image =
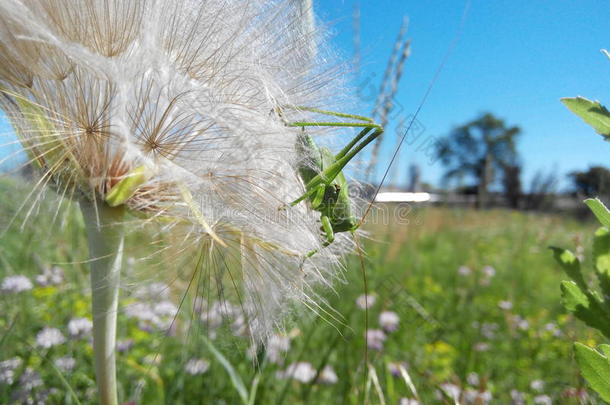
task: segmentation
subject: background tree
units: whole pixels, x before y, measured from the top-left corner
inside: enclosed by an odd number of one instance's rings
[[[585,171],[577,171],[570,173],[570,176],[577,192],[587,197],[607,196],[610,195],[610,170],[601,166],[593,166]]]
[[[447,136],[439,141],[437,148],[437,155],[447,168],[445,175],[445,181],[468,178],[474,179],[477,190],[477,207],[483,207],[487,205],[489,186],[496,180],[497,174],[510,165],[515,165],[517,160],[516,139],[520,132],[520,128],[516,126],[507,127],[504,121],[487,112],[477,119],[455,129]]]
[[[506,200],[509,206],[514,209],[520,208],[523,194],[522,189],[521,176],[522,168],[520,164],[511,164],[503,167],[503,174],[502,183]]]

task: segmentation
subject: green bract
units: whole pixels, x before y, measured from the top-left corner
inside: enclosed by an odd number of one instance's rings
[[[597,101],[591,101],[585,98],[579,97],[574,98],[565,98],[561,99],[562,103],[575,114],[582,118],[585,122],[591,126],[608,141],[610,138],[610,112]]]

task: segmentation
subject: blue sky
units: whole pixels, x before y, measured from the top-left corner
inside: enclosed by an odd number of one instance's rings
[[[560,97],[581,95],[610,104],[610,61],[599,52],[603,48],[610,48],[609,30],[610,2],[589,0],[503,1],[473,0],[461,38],[444,69],[418,119],[425,129],[422,135],[405,148],[392,173],[399,174],[395,181],[403,182],[409,163],[418,163],[421,167],[424,180],[438,184],[444,168],[437,162],[432,164],[423,149],[426,143],[446,134],[453,126],[469,121],[482,112],[489,111],[524,130],[518,146],[524,165],[526,183],[537,170],[553,171],[563,175],[569,171],[607,162],[610,146],[559,103]],[[362,68],[357,82],[369,81],[377,88],[404,15],[410,18],[409,36],[412,40],[412,51],[396,100],[407,115],[415,110],[457,29],[464,6],[464,1],[361,0]],[[316,10],[321,20],[329,25],[334,46],[344,58],[353,58],[352,12],[356,1],[316,0]],[[387,163],[396,142],[391,124],[382,151],[382,165]],[[371,104],[365,102],[361,112],[369,116]],[[3,123],[0,116],[0,133],[4,132]]]
[[[577,118],[569,113],[558,100],[562,97],[581,95],[610,104],[610,62],[599,50],[610,47],[609,30],[610,2],[600,0],[506,1],[473,0],[460,40],[444,69],[419,117],[425,129],[422,141],[445,135],[453,126],[469,121],[482,112],[489,111],[504,119],[511,125],[519,125],[523,131],[518,148],[523,160],[526,184],[537,170],[553,171],[562,175],[573,170],[607,162],[610,151],[610,145]],[[409,113],[415,110],[458,27],[464,6],[464,1],[423,1],[377,0],[359,2],[361,11],[362,65],[361,78],[373,77],[376,85],[380,80],[404,14],[410,18],[409,36],[412,40],[412,52],[396,99]],[[321,20],[329,23],[334,34],[333,43],[340,53],[349,58],[353,56],[352,13],[355,1],[320,0],[316,4]],[[418,147],[418,140],[404,150],[393,172],[402,174],[398,181],[404,180],[408,164],[414,162],[420,163],[424,180],[437,184],[444,170],[439,163],[432,163]],[[386,163],[395,145],[394,131],[390,127],[383,152]]]

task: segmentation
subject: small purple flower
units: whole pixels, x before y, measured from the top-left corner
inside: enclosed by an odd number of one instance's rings
[[[70,336],[76,338],[85,336],[91,333],[93,325],[89,319],[85,318],[74,318],[69,321],[68,326],[68,331]]]
[[[465,277],[469,276],[472,272],[472,271],[469,267],[465,266],[460,266],[458,269],[458,274],[461,276]]]
[[[19,357],[15,357],[10,359],[0,362],[0,385],[10,385],[14,383],[14,370],[21,366],[22,361]]]
[[[512,302],[505,300],[498,302],[498,307],[503,310],[508,311],[512,309],[513,307],[513,306]]]
[[[66,340],[65,338],[59,330],[59,329],[48,327],[46,327],[38,333],[36,337],[36,342],[37,346],[47,349],[64,343]]]
[[[461,394],[461,388],[456,385],[449,383],[445,383],[440,385],[441,390],[450,398],[457,403]]]
[[[272,363],[277,364],[281,363],[284,357],[290,348],[290,338],[284,335],[274,334],[269,339],[267,343],[266,350],[266,358]]]
[[[534,404],[539,405],[552,405],[552,400],[550,396],[546,395],[539,395],[535,397],[534,398]]]
[[[401,370],[401,368],[405,370],[408,369],[408,364],[404,362],[390,362],[387,364],[387,368],[391,375],[395,377],[399,377],[402,375]]]
[[[474,345],[474,350],[478,352],[484,352],[489,350],[490,348],[490,347],[489,343],[485,342],[479,342]]]
[[[76,359],[72,357],[68,356],[66,356],[55,359],[54,363],[57,368],[63,372],[69,373],[70,372],[75,368],[76,364]]]
[[[363,294],[364,295],[360,295],[356,300],[356,303],[359,308],[363,310],[366,309],[370,308],[375,304],[376,298],[376,296]]]
[[[469,385],[474,386],[478,386],[480,382],[480,379],[478,374],[474,372],[472,372],[468,374],[466,379]]]
[[[130,350],[134,345],[135,343],[133,339],[124,339],[126,340],[121,340],[117,341],[116,348],[117,352],[126,352]]]
[[[13,276],[8,276],[3,279],[0,289],[2,292],[11,293],[19,293],[25,291],[32,290],[33,286],[32,282],[26,276],[20,275],[15,275]]]
[[[35,279],[37,284],[44,287],[48,286],[52,286],[61,284],[64,280],[64,271],[61,267],[55,266],[50,267],[45,267],[42,274],[38,275]]]
[[[290,378],[298,381],[302,383],[308,383],[312,382],[316,375],[316,371],[310,363],[306,362],[298,362],[289,365],[285,371],[281,371],[277,374],[279,378]]]
[[[538,392],[542,392],[544,389],[545,385],[544,381],[540,380],[541,379],[537,379],[532,381],[531,380],[530,387],[531,389]]]
[[[185,369],[186,373],[194,376],[196,375],[200,375],[204,373],[208,370],[210,365],[209,362],[203,359],[191,359],[185,364]]]
[[[382,350],[386,337],[385,333],[381,330],[377,329],[370,329],[366,331],[366,335],[367,345],[370,349],[377,350]]]
[[[513,388],[510,392],[511,399],[513,405],[524,405],[525,403],[525,394]]]
[[[496,270],[491,266],[485,266],[482,270],[482,271],[485,276],[485,277],[490,278],[494,277],[496,274]]]
[[[379,323],[381,327],[384,331],[388,333],[393,332],[398,329],[400,319],[397,313],[390,311],[383,311],[379,316]]]
[[[326,365],[322,370],[317,380],[318,383],[329,385],[336,384],[338,381],[338,377],[332,366],[328,365]]]
[[[489,391],[484,391],[482,392],[477,390],[471,389],[466,389],[464,392],[464,404],[481,405],[485,405],[491,403],[492,396]]]

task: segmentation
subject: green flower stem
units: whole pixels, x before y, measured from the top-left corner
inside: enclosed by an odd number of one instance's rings
[[[124,240],[122,223],[124,211],[123,207],[113,208],[103,203],[94,204],[83,200],[80,204],[86,226],[89,246],[92,298],[93,332],[93,340],[94,358],[96,378],[101,405],[118,405],[116,375],[116,361],[115,354],[118,299]]]

